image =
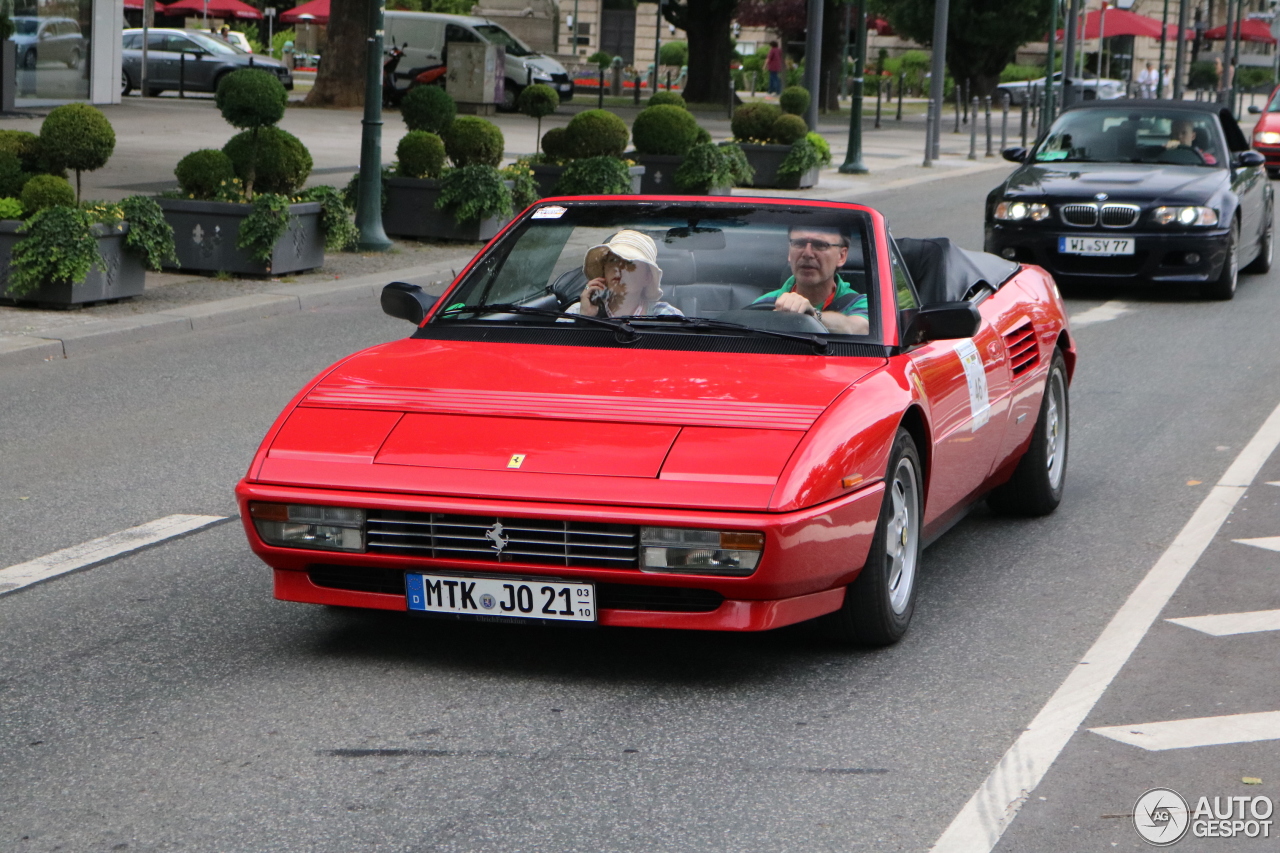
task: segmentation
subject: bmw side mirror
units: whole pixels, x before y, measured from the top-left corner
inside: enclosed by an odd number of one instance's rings
[[[903,346],[912,346],[936,340],[963,339],[973,337],[980,327],[981,317],[977,307],[969,302],[930,303],[919,309],[909,323],[903,337]]]
[[[1001,153],[1003,158],[1011,162],[1020,163],[1024,162],[1028,153],[1026,148],[1015,146],[1004,149]]]
[[[1250,105],[1247,110],[1249,114],[1262,114],[1262,108],[1256,105]]]
[[[419,325],[434,304],[438,297],[425,293],[420,286],[403,282],[393,282],[386,285],[381,292],[380,301],[382,309],[387,315]]]
[[[1266,161],[1264,155],[1259,152],[1252,150],[1248,150],[1237,153],[1233,158],[1233,164],[1238,168],[1258,167],[1265,165]]]

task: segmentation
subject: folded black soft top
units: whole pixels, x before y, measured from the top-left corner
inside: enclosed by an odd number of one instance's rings
[[[988,253],[962,249],[947,238],[899,238],[897,243],[923,304],[962,301],[969,298],[975,287],[985,285],[996,291],[1018,271],[1020,264]]]

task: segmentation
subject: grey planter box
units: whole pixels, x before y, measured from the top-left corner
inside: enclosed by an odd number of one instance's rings
[[[681,195],[697,194],[683,191],[676,186],[674,179],[675,172],[686,158],[676,155],[644,155],[635,154],[631,155],[645,170],[642,176],[640,193],[644,194]],[[729,196],[733,190],[730,186],[711,187],[705,195],[722,196]]]
[[[545,197],[555,194],[554,188],[567,166],[534,164],[532,168],[534,173],[533,178],[538,187],[540,196]],[[636,195],[646,191],[642,189],[643,180],[646,170],[644,165],[637,165],[628,168],[631,178],[630,194]]]
[[[395,236],[476,242],[488,242],[509,222],[510,218],[490,218],[459,224],[451,214],[436,208],[440,192],[440,181],[436,179],[420,179],[389,177],[385,181],[387,198],[383,219],[385,233]],[[505,181],[509,190],[514,186],[513,182]]]
[[[741,144],[741,148],[755,172],[751,186],[762,188],[778,188],[785,189],[810,188],[817,184],[819,171],[816,167],[798,176],[798,181],[795,176],[785,179],[779,179],[778,170],[791,150],[790,145],[760,144]]]
[[[236,245],[242,221],[252,213],[253,206],[249,204],[162,198],[156,198],[167,220],[173,229],[179,266],[173,268],[188,272],[224,272],[254,275],[279,275],[318,268],[324,263],[324,240],[320,228],[321,205],[316,202],[290,204],[290,221],[287,232],[276,245],[269,265],[255,260]]]
[[[63,307],[133,297],[143,293],[145,282],[145,272],[141,259],[124,249],[124,237],[128,230],[128,223],[117,226],[96,225],[92,227],[103,262],[94,264],[84,281],[75,283],[48,283],[36,290],[18,297],[4,296],[10,282],[12,248],[26,236],[17,232],[23,223],[16,220],[1,220],[0,225],[0,298],[1,303],[43,307]]]

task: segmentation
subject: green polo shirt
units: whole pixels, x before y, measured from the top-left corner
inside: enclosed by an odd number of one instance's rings
[[[829,306],[846,295],[854,295],[858,298],[850,300],[839,312],[846,316],[855,315],[867,317],[869,313],[868,301],[865,294],[859,294],[840,277],[836,274],[835,278],[836,288],[826,302],[819,310],[830,310]],[[783,294],[793,290],[795,285],[795,277],[791,276],[779,289],[763,294],[755,302],[763,302],[776,299]]]

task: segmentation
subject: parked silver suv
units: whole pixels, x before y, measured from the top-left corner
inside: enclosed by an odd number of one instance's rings
[[[148,39],[146,84],[149,95],[157,95],[166,90],[182,88],[191,91],[215,91],[222,76],[239,68],[255,67],[276,74],[287,90],[293,88],[293,79],[289,68],[281,61],[248,53],[212,34],[196,30],[154,28],[149,30]],[[127,28],[122,35],[123,57],[122,94],[126,95],[141,85],[141,71],[143,30]]]
[[[50,60],[64,63],[70,68],[78,68],[86,52],[86,40],[77,21],[70,18],[54,17],[15,16],[12,20],[14,27],[13,41],[17,46],[18,61],[22,68],[35,69],[39,60]]]

